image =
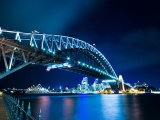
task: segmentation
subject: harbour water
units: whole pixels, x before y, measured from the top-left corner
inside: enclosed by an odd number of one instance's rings
[[[110,94],[112,95],[106,94],[90,94],[92,95],[87,94],[71,95],[67,95],[61,94],[63,95],[53,95],[37,96],[31,95],[33,96],[28,96],[19,95],[17,96],[27,104],[28,104],[29,101],[31,104],[32,115],[34,116],[38,116],[39,110],[41,107],[42,111],[42,116],[43,120],[160,120],[160,95],[152,94],[142,94],[137,95],[121,94]]]

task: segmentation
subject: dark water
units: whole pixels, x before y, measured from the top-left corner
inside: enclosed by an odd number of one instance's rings
[[[21,100],[23,100],[28,104],[29,100],[31,103],[32,113],[35,118],[37,118],[40,107],[42,110],[42,114],[43,120],[160,120],[160,95],[149,94],[141,95],[127,95],[115,94],[109,95],[103,94],[105,95],[71,95],[49,96],[19,96]]]

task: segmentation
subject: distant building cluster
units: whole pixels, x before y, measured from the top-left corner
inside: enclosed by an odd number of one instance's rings
[[[94,93],[98,92],[107,88],[111,88],[111,87],[108,83],[103,81],[102,83],[98,83],[98,79],[95,79],[94,83],[91,85],[89,85],[88,81],[88,77],[84,77],[81,82],[81,84],[79,84],[78,83],[77,88],[72,88],[71,91],[73,93]]]
[[[135,85],[133,88],[129,83],[125,83],[123,79],[122,75],[119,76],[119,81],[111,80],[102,80],[100,83],[98,79],[94,79],[96,80],[90,85],[88,82],[88,77],[83,77],[83,78],[80,84],[77,85],[77,87],[71,88],[66,87],[63,89],[61,85],[59,88],[60,89],[50,89],[50,87],[46,88],[42,87],[41,84],[36,85],[38,86],[33,85],[30,87],[26,89],[20,89],[12,88],[3,89],[4,92],[13,93],[28,93],[26,94],[33,93],[37,94],[52,93],[100,93],[104,94],[119,93],[160,93],[160,89],[157,89],[151,86],[148,86],[146,83],[140,84],[140,82],[135,83]]]

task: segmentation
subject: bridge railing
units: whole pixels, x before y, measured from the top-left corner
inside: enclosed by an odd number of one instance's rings
[[[20,107],[20,100],[12,97],[12,96],[7,94],[3,94],[3,97],[7,111],[9,119],[10,120],[36,120],[31,114],[31,107],[30,103],[28,104],[27,111],[24,110],[24,102],[23,100]],[[41,108],[38,116],[38,120],[42,120],[42,115]]]

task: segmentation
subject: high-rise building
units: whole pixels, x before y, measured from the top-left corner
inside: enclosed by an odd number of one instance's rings
[[[82,85],[84,85],[88,84],[88,77],[83,77],[82,81]]]
[[[95,79],[94,83],[93,84],[93,89],[94,91],[98,90],[98,79]]]
[[[82,89],[81,84],[78,84],[77,86],[77,90],[81,91]]]
[[[82,87],[82,90],[88,90],[88,85],[89,87],[88,82],[88,77],[83,77],[81,84],[82,83],[81,89]]]

